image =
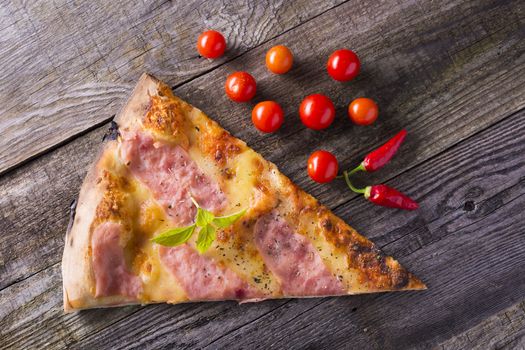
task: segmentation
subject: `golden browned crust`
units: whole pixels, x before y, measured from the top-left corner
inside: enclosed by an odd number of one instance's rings
[[[115,306],[130,303],[123,297],[94,298],[95,289],[91,255],[91,237],[94,227],[100,220],[100,216],[108,217],[114,215],[115,210],[110,200],[104,200],[105,192],[100,176],[106,166],[108,154],[115,152],[117,145],[116,141],[109,141],[104,146],[97,160],[88,172],[81,189],[75,215],[72,219],[71,230],[67,231],[62,264],[64,311],[69,312],[83,308],[96,307]],[[107,211],[99,208],[99,204],[107,208]]]

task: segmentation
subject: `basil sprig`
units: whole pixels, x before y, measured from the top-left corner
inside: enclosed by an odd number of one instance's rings
[[[226,216],[215,217],[215,215],[209,211],[200,207],[196,201],[191,197],[193,202],[197,208],[195,223],[189,226],[176,228],[168,230],[150,240],[161,245],[173,247],[187,242],[193,234],[196,228],[199,228],[199,232],[196,244],[197,250],[202,254],[211,246],[216,237],[216,233],[217,229],[225,228],[233,224],[245,214],[246,210],[245,210]]]

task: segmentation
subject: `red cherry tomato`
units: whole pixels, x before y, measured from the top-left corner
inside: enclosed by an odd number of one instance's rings
[[[250,100],[255,96],[256,92],[256,81],[249,73],[245,72],[235,72],[228,76],[225,85],[225,90],[229,98],[234,101],[239,102],[246,102]]]
[[[309,176],[315,181],[321,183],[326,183],[331,181],[337,176],[338,170],[338,163],[336,157],[331,153],[327,151],[323,150],[318,150],[311,154],[308,160],[308,167],[307,167]]]
[[[278,45],[273,47],[267,52],[266,57],[266,65],[268,69],[272,72],[276,74],[283,74],[287,72],[291,69],[293,62],[293,55],[289,48],[283,45]]]
[[[302,102],[300,106],[299,112],[301,120],[306,127],[316,130],[324,129],[331,125],[335,118],[335,108],[331,100],[327,97],[321,94],[314,94],[306,97]]]
[[[378,106],[372,99],[366,98],[358,98],[351,102],[348,108],[348,113],[349,117],[355,124],[364,126],[373,124],[376,120],[378,116],[379,112]]]
[[[253,108],[252,113],[252,121],[256,128],[261,131],[267,133],[275,132],[280,128],[283,123],[284,119],[284,113],[282,109],[279,104],[273,101],[264,101],[259,103]]]
[[[354,52],[350,50],[342,49],[343,50],[338,50],[332,53],[328,60],[327,65],[327,69],[330,76],[334,79],[338,81],[348,81],[353,79],[359,74],[360,68],[360,62],[358,56]]]
[[[209,30],[202,33],[199,37],[197,43],[197,48],[200,55],[207,58],[217,58],[223,55],[226,49],[226,42],[222,34],[213,30]]]

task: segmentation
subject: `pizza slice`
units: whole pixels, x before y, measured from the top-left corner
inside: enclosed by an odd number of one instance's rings
[[[75,214],[66,236],[62,267],[65,311],[130,304],[167,303],[218,300],[256,301],[273,298],[330,296],[389,291],[426,289],[425,285],[395,260],[379,251],[374,244],[359,234],[329,210],[295,185],[272,164],[197,109],[173,95],[169,87],[152,76],[144,74],[141,78],[128,101],[115,119],[118,129],[114,139],[106,141],[98,158],[90,170],[82,186]],[[158,239],[176,231],[179,242]],[[222,223],[217,217],[230,217]]]

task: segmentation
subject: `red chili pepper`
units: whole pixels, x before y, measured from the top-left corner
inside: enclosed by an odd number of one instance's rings
[[[359,167],[361,167],[368,172],[371,172],[379,169],[389,162],[394,155],[397,151],[404,140],[407,133],[405,129],[403,129],[397,134],[381,146],[375,150],[366,155]]]
[[[375,185],[371,186],[368,186],[365,188],[364,195],[367,199],[373,203],[378,205],[387,207],[403,209],[408,210],[414,210],[418,208],[418,203],[413,200],[407,196],[393,188],[389,187],[385,185]]]

